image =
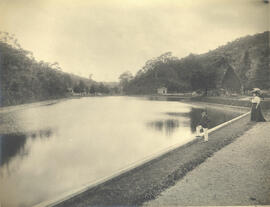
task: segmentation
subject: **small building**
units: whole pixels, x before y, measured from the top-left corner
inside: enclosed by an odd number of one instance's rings
[[[158,94],[167,94],[167,88],[165,87],[160,87],[162,88],[158,88],[157,91]]]

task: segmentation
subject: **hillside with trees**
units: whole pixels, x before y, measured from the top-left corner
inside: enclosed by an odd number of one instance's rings
[[[102,83],[99,83],[91,79],[80,77],[79,76],[63,72],[61,68],[57,62],[51,63],[35,60],[32,53],[21,48],[16,38],[12,35],[6,32],[0,32],[0,95],[1,99],[0,106],[6,106],[26,103],[51,99],[63,98],[69,96],[71,92],[78,93],[110,93],[111,88]]]
[[[119,76],[119,86],[115,83],[98,83],[91,78],[85,78],[63,72],[61,68],[57,62],[51,63],[36,60],[31,52],[22,49],[15,37],[6,32],[0,32],[0,106],[6,106],[26,103],[44,100],[61,98],[70,96],[70,92],[89,94],[118,94],[120,93],[129,95],[140,94],[156,94],[159,87],[166,87],[169,93],[176,93],[198,91],[204,92],[206,94],[213,91],[224,90],[233,93],[239,93],[255,87],[266,89],[270,89],[270,73],[269,64],[270,60],[269,43],[269,31],[255,35],[243,37],[238,39],[207,53],[198,55],[192,54],[183,58],[174,57],[171,52],[164,53],[158,57],[148,60],[145,65],[133,76],[128,70]]]
[[[172,56],[172,52],[167,52],[156,58],[147,61],[144,67],[138,71],[134,77],[122,81],[123,92],[126,94],[152,94],[156,93],[157,89],[161,87],[166,87],[169,93],[198,91],[198,90],[206,92],[221,89],[233,93],[240,93],[255,87],[266,89],[270,89],[270,75],[269,62],[270,58],[269,47],[269,31],[255,35],[243,37],[236,40],[207,53],[199,55],[192,54],[182,59]]]

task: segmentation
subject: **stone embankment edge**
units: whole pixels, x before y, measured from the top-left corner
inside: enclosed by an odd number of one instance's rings
[[[164,155],[171,151],[175,150],[176,149],[181,146],[188,144],[194,141],[195,137],[193,136],[185,142],[178,143],[163,150],[155,153],[143,159],[133,163],[129,166],[120,170],[112,175],[95,181],[89,184],[87,184],[77,189],[64,194],[59,196],[54,199],[42,202],[38,204],[33,206],[34,207],[52,207],[65,201],[80,194],[89,190],[101,184],[109,181],[116,177],[117,177],[147,163]],[[223,123],[215,127],[208,130],[209,134],[215,131],[236,121],[250,114],[250,112],[241,115],[233,119]]]

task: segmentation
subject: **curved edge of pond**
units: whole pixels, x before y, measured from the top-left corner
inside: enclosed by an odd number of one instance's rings
[[[172,185],[175,181],[180,179],[187,173],[203,162],[215,152],[229,144],[247,129],[242,127],[251,127],[252,123],[248,125],[249,121],[247,115],[251,113],[248,112],[208,130],[209,134],[209,142],[203,145],[203,141],[193,136],[184,143],[182,142],[169,147],[161,151],[157,152],[122,169],[112,175],[85,185],[79,188],[59,196],[51,200],[45,201],[33,206],[34,207],[45,207],[76,206],[80,202],[89,205],[99,206],[100,205],[104,206],[111,205],[139,205],[146,201],[154,198],[158,195],[165,189]],[[172,170],[165,170],[155,166],[159,170],[163,171],[162,176],[161,183],[158,182],[159,178],[154,179],[156,184],[149,188],[139,185],[140,190],[145,189],[144,195],[135,195],[137,192],[130,198],[122,194],[127,192],[127,189],[117,184],[122,178],[129,177],[126,182],[129,180],[132,181],[124,186],[130,188],[137,178],[131,178],[133,174],[138,174],[138,171],[142,170],[146,173],[144,167],[151,168],[151,165],[163,164],[155,162],[158,161],[171,159],[173,156],[177,164],[177,155],[172,155],[177,151],[181,151],[179,155],[185,155],[182,162]],[[235,122],[241,123],[241,119],[245,117],[246,121],[242,122],[242,126],[232,127],[238,129],[242,128],[243,129],[231,134],[225,133],[221,133],[224,138],[224,135],[228,135],[230,139],[223,139],[217,138],[220,143],[215,148],[203,153],[204,149],[212,140],[212,136],[215,132],[222,131],[221,128],[229,128],[228,126]],[[205,146],[193,151],[194,150],[189,148],[196,145]],[[109,191],[117,192],[118,198],[114,195],[110,195]],[[172,165],[165,165],[166,168],[170,168]],[[184,154],[192,154],[192,158]],[[234,129],[229,129],[232,133]],[[142,177],[148,177],[146,174]],[[150,171],[150,176],[153,175]],[[107,199],[108,196],[112,198]],[[145,181],[145,178],[141,179]],[[93,199],[90,198],[91,195]]]

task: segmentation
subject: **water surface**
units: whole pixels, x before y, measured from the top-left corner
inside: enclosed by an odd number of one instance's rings
[[[143,98],[123,97],[91,97],[87,98],[69,100],[52,105],[42,106],[0,114],[1,135],[0,142],[0,196],[3,206],[30,206],[55,197],[61,194],[77,188],[83,185],[111,175],[119,170],[128,166],[154,153],[164,149],[177,143],[185,143],[193,137],[202,107],[180,102],[149,100]],[[206,107],[212,127],[236,116],[240,113],[234,113],[214,108]]]

